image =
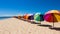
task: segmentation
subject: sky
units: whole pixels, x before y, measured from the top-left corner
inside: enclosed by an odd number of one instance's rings
[[[50,10],[60,10],[60,0],[0,0],[0,16],[11,16],[18,15],[31,14],[39,13],[43,14]]]

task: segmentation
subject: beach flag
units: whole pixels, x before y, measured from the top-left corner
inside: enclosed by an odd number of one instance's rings
[[[53,21],[53,26],[54,28],[54,23],[60,22],[60,12],[57,10],[52,10],[48,11],[46,14],[45,12],[44,19],[44,20],[49,22],[52,23]]]

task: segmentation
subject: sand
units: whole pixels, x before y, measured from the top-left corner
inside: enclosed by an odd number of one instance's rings
[[[0,34],[60,34],[60,30],[51,29],[50,30],[48,26],[37,26],[41,24],[32,24],[29,22],[21,20],[14,18],[10,18],[8,19],[0,20]],[[52,23],[48,23],[44,21],[45,22],[40,22],[43,24],[48,25],[52,25]],[[55,27],[60,27],[60,23],[55,23]]]

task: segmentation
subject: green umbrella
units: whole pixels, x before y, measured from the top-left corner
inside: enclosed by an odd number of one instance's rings
[[[40,22],[40,13],[36,13],[34,16],[34,20],[37,22]]]

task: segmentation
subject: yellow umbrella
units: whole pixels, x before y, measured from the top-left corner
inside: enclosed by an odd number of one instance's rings
[[[58,22],[60,22],[60,14],[56,15],[58,14],[53,15],[55,16]]]
[[[54,26],[55,21],[56,22],[60,22],[60,12],[57,10],[52,10],[48,11],[46,14],[45,12],[44,19],[45,20],[49,22],[53,22],[53,28]]]
[[[44,19],[47,20],[48,22],[51,22],[54,21],[54,22],[59,22],[60,21],[60,12],[58,10],[50,10],[50,11],[48,11],[47,13],[45,13]],[[53,20],[53,17],[55,20]],[[55,18],[54,17],[55,17]]]

